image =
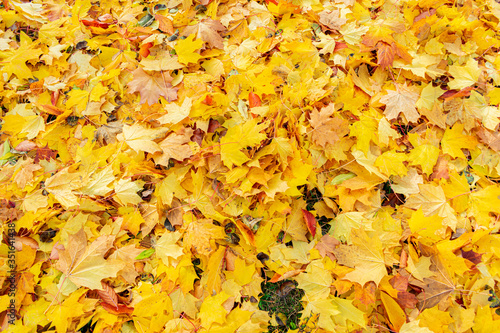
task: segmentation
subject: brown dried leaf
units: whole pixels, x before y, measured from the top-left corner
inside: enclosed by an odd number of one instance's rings
[[[451,294],[456,289],[455,285],[437,256],[433,256],[431,259],[432,264],[430,267],[431,271],[436,275],[431,278],[424,278],[423,283],[417,280],[413,281],[410,283],[424,289],[417,297],[419,310],[422,311],[425,309],[434,307],[440,303],[444,303]]]
[[[340,245],[340,241],[335,238],[332,236],[328,235],[324,235],[316,245],[315,247],[319,252],[322,257],[328,256],[332,261],[336,260],[333,250],[336,246]]]
[[[397,301],[401,306],[405,308],[412,309],[417,305],[418,301],[417,297],[413,294],[409,292],[403,291],[405,292],[398,292],[397,297]]]
[[[191,140],[191,138],[193,131],[191,128],[184,128],[179,134],[175,133],[170,135],[158,144],[163,152],[154,154],[154,159],[156,163],[161,165],[168,166],[169,160],[171,158],[176,160],[181,161],[192,156],[193,152],[191,148],[188,144]]]
[[[488,146],[493,150],[499,153],[500,149],[500,133],[498,132],[491,132],[482,127],[477,131],[477,135],[479,136],[481,142]]]
[[[101,281],[102,289],[103,290],[98,290],[97,292],[102,301],[112,306],[117,309],[118,309],[118,296],[114,289],[106,283]]]
[[[97,141],[103,146],[109,144],[115,143],[117,134],[122,133],[123,125],[121,121],[113,121],[103,125],[96,130],[94,136]]]
[[[393,65],[395,54],[395,49],[394,45],[390,45],[384,42],[378,42],[377,45],[377,64],[383,69],[385,69]]]
[[[323,11],[319,13],[319,19],[320,23],[333,30],[338,30],[345,24],[347,20],[343,18],[340,18],[340,11],[338,10],[328,11],[330,10],[323,10]]]
[[[198,24],[186,27],[183,32],[183,36],[188,36],[192,34],[196,35],[196,39],[200,39],[207,43],[210,48],[217,48],[221,49],[224,47],[223,42],[224,41],[220,33],[227,29],[222,25],[220,21],[213,20],[209,18],[206,18],[201,20]]]
[[[321,147],[326,148],[327,144],[333,145],[337,142],[344,136],[349,133],[348,122],[344,119],[337,117],[331,117],[335,110],[334,105],[330,104],[319,111],[315,109],[310,113],[310,123],[313,129],[312,136],[312,140]]]
[[[139,67],[133,72],[134,79],[127,84],[129,88],[127,93],[132,93],[139,92],[141,99],[140,103],[142,104],[147,102],[150,105],[157,103],[161,95],[169,102],[175,101],[177,98],[177,92],[179,88],[174,88],[170,83],[173,79],[168,73],[162,72],[151,75],[147,74],[143,69]]]

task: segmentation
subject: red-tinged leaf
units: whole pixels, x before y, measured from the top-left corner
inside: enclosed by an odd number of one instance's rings
[[[235,269],[235,262],[237,257],[238,259],[238,256],[231,251],[226,251],[225,255],[226,269],[228,271],[234,271]]]
[[[472,250],[468,251],[464,251],[462,248],[462,254],[463,258],[467,259],[475,265],[479,264],[480,263],[482,259],[482,255],[481,253],[477,253]]]
[[[400,45],[396,43],[393,43],[392,45],[395,53],[397,56],[403,60],[408,63],[411,63],[413,58],[412,57],[406,50],[405,48]]]
[[[202,102],[203,104],[211,106],[212,104],[213,106],[213,100],[211,96],[212,95],[207,95],[203,101]]]
[[[369,281],[371,282],[367,282],[363,287],[359,284],[355,284],[355,291],[354,295],[356,300],[360,302],[362,304],[366,306],[373,304],[375,304],[377,300],[377,288],[376,284],[372,281]]]
[[[118,302],[118,296],[114,290],[114,289],[110,287],[107,283],[101,281],[101,284],[103,289],[102,290],[98,290],[97,292],[102,301],[107,304],[111,306],[117,310],[119,305]]]
[[[409,292],[403,291],[405,292],[398,292],[397,297],[397,301],[402,307],[406,308],[411,309],[415,308],[418,302],[418,300],[415,295]]]
[[[395,51],[393,46],[388,44],[384,42],[380,42],[378,43],[377,44],[377,64],[381,66],[382,69],[392,66],[394,59]]]
[[[400,268],[405,268],[407,267],[408,253],[403,249],[401,253],[400,260]]]
[[[83,20],[79,20],[86,26],[95,27],[99,27],[105,29],[107,29],[112,23],[101,22],[96,20],[81,19]]]
[[[346,43],[340,42],[336,42],[334,50],[334,52],[336,52],[340,50],[344,49],[348,47]]]
[[[190,139],[191,141],[195,142],[201,147],[203,141],[204,133],[201,129],[197,128],[193,133],[193,134]]]
[[[315,236],[316,232],[316,221],[314,215],[308,211],[303,209],[302,210],[303,216],[306,223],[307,228],[313,237]]]
[[[59,97],[59,90],[57,90],[53,92],[51,96],[51,103],[54,107],[56,105]]]
[[[30,88],[31,92],[35,95],[38,95],[43,92],[44,88],[43,89],[44,81],[42,80],[38,81],[37,81],[30,84]]]
[[[435,165],[434,164],[433,172],[430,177],[430,180],[439,179],[443,178],[444,179],[449,179],[450,177],[449,173],[448,162],[445,157],[441,156],[439,156],[439,157]]]
[[[439,97],[444,98],[445,101],[451,100],[455,98],[466,97],[470,96],[472,90],[477,90],[473,87],[467,87],[459,91],[455,90],[449,90],[444,93]]]
[[[105,310],[106,309],[109,312],[116,315],[121,314],[132,314],[134,310],[134,308],[132,307],[130,307],[120,304],[119,303],[117,307],[115,307],[107,303],[101,303],[101,304]]]
[[[149,42],[144,44],[140,46],[139,54],[144,58],[146,58],[150,53],[149,49],[153,46],[153,43],[151,42]]]
[[[43,111],[49,114],[53,115],[58,116],[64,113],[66,111],[64,110],[52,105],[43,105]]]
[[[371,49],[373,49],[376,45],[379,42],[380,38],[371,34],[367,33],[369,34],[365,34],[362,39],[362,44]]]
[[[252,92],[250,92],[249,95],[249,107],[251,108],[261,106],[261,101],[260,97],[256,94]]]
[[[267,4],[272,3],[276,5],[278,5],[279,4],[277,0],[265,0]]]
[[[55,160],[57,155],[57,151],[51,150],[53,149],[48,148],[48,145],[44,146],[46,147],[36,149],[36,153],[35,155],[34,162],[37,163],[41,160],[45,160],[49,161],[52,159],[54,159]]]
[[[208,133],[214,133],[216,129],[220,127],[220,123],[216,120],[214,119],[210,119],[208,129],[207,128]]]
[[[54,260],[58,260],[59,258],[59,252],[65,250],[65,247],[57,242],[53,247],[50,255],[49,259]]]
[[[433,8],[430,9],[430,10],[422,12],[422,13],[415,17],[413,22],[414,24],[419,21],[427,17],[434,15],[437,10]]]
[[[15,246],[18,251],[21,251],[24,245],[31,247],[33,249],[37,250],[39,247],[39,245],[37,241],[30,237],[22,236],[23,237],[15,236],[14,237],[14,248]]]
[[[403,276],[399,274],[398,274],[391,279],[389,281],[393,288],[399,291],[406,291],[408,287],[408,278],[407,276]]]

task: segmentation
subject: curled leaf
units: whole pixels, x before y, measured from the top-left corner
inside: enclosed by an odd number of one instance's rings
[[[147,249],[142,252],[135,258],[136,260],[140,260],[148,258],[156,251],[152,248],[148,249]]]
[[[316,232],[316,221],[314,215],[308,211],[303,209],[302,210],[303,216],[306,223],[307,228],[313,237],[315,236]]]

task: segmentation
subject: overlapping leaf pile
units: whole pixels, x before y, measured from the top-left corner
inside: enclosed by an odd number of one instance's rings
[[[265,332],[269,324],[286,324],[258,306],[263,280],[304,291],[302,322],[295,331],[338,332],[494,332],[499,325],[497,288],[500,276],[500,214],[499,55],[500,5],[495,1],[299,1],[176,0],[164,1],[34,1],[6,0],[0,10],[1,103],[2,107],[0,191],[3,233],[7,235],[7,222],[15,222],[17,262],[16,325],[8,325],[6,311],[9,302],[6,264],[2,268],[3,289],[0,298],[2,327],[11,332],[86,331],[90,324],[95,332]],[[7,236],[1,246],[3,263],[7,262]],[[319,194],[314,203],[305,198],[314,191]]]

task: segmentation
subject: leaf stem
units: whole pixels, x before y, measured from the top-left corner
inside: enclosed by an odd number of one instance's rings
[[[66,274],[62,282],[61,281],[61,285],[58,290],[56,295],[53,299],[49,306],[48,307],[44,312],[44,316],[53,304],[55,300],[56,302],[57,300],[57,299],[63,286],[65,281],[66,281],[67,277],[67,275]],[[62,305],[59,303],[58,301],[59,305]]]

